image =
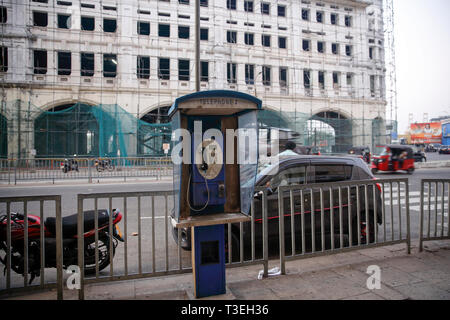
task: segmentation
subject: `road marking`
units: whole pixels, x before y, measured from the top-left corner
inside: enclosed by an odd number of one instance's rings
[[[156,216],[153,218],[157,219],[161,219],[166,217],[164,216]],[[154,217],[141,217],[141,219],[151,219]],[[168,218],[171,216],[167,216]]]
[[[420,196],[421,192],[419,191],[412,191],[414,192],[409,192],[409,196],[411,197]],[[398,196],[398,192],[394,191],[393,192],[393,196],[394,198]],[[386,192],[384,196],[386,197],[384,198],[390,198],[390,193],[388,193]],[[405,192],[401,192],[401,196],[405,196]]]

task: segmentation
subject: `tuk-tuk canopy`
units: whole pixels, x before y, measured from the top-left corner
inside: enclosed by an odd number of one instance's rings
[[[413,158],[413,150],[410,146],[400,145],[387,145],[383,146],[377,146],[379,147],[383,147],[384,149],[382,155],[390,152],[392,155],[393,156],[397,156],[401,154],[403,152],[407,152],[407,158]]]

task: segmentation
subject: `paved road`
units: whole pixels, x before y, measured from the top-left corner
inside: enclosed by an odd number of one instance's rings
[[[428,163],[430,161],[450,161],[450,154],[440,154],[437,152],[429,152],[427,153],[426,154]]]
[[[141,246],[143,271],[166,270],[166,247],[169,254],[168,263],[169,269],[178,269],[178,251],[170,233],[170,224],[166,229],[165,219],[166,215],[173,207],[173,201],[171,196],[168,200],[168,208],[166,209],[165,198],[159,197],[154,200],[154,220],[152,219],[151,198],[142,198],[141,227]],[[77,210],[76,194],[81,193],[103,193],[172,190],[172,182],[167,180],[157,182],[153,181],[145,182],[120,182],[114,183],[58,185],[0,186],[0,197],[34,195],[61,195],[63,216],[74,214]],[[440,169],[418,169],[412,176],[401,173],[389,174],[377,174],[377,178],[408,178],[410,189],[411,228],[413,238],[418,237],[420,192],[420,180],[426,178],[450,178],[450,168]],[[126,225],[127,239],[128,273],[137,272],[138,242],[139,237],[135,234],[138,232],[137,203],[136,199],[128,199],[127,206],[128,217]],[[123,273],[125,265],[125,245],[120,242],[114,261],[114,273],[118,275]],[[182,267],[190,267],[190,253],[182,251]],[[29,203],[28,210],[30,214],[39,213],[39,203]],[[124,208],[123,199],[115,199],[112,207]],[[45,212],[54,212],[51,204],[45,203]],[[107,201],[99,201],[98,208],[108,207]],[[85,206],[93,209],[93,202],[86,201]],[[121,221],[120,225],[121,229],[125,230],[125,221]],[[16,276],[15,282],[21,283],[21,276]],[[21,211],[23,208],[12,206],[13,210]],[[0,213],[5,212],[5,208],[0,207]],[[4,288],[2,281],[0,281],[0,289]],[[155,250],[152,249],[153,240],[155,244]],[[106,275],[109,270],[108,267],[103,274]],[[389,199],[387,196],[386,202],[387,206]],[[154,221],[154,230],[152,226],[152,221]],[[394,193],[394,201],[397,201]],[[51,275],[46,278],[52,279]],[[155,261],[153,266],[153,256]]]

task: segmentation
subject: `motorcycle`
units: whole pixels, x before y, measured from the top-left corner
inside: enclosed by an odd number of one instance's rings
[[[114,165],[112,165],[110,160],[104,160],[96,159],[95,162],[95,166],[97,171],[100,172],[105,170],[112,171],[114,170]]]
[[[110,262],[110,241],[112,237],[113,253],[113,258],[119,241],[123,242],[122,234],[118,226],[122,218],[122,214],[119,209],[114,209],[112,214],[113,234],[109,234],[109,222],[110,216],[107,209],[98,209],[98,257],[99,271],[107,267]],[[24,256],[25,220],[24,214],[12,212],[10,221],[11,227],[11,269],[20,275],[25,275],[24,266],[25,254]],[[40,230],[42,221],[39,216],[28,215],[28,268],[27,272],[30,276],[30,284],[40,274],[41,262],[41,245]],[[67,269],[71,265],[77,265],[78,261],[77,246],[78,248],[77,229],[78,214],[62,217],[63,268]],[[96,248],[95,235],[95,210],[84,211],[84,269],[86,275],[95,274],[96,270],[95,255]],[[45,268],[56,268],[57,264],[56,257],[56,218],[48,217],[44,222],[44,236]],[[7,215],[0,215],[0,249],[6,253],[4,257],[0,257],[0,262],[5,265],[4,274],[6,273],[7,257]]]
[[[63,172],[66,173],[74,170],[78,172],[79,171],[78,166],[78,162],[74,159],[65,159],[64,162],[61,162],[61,166],[60,167]]]

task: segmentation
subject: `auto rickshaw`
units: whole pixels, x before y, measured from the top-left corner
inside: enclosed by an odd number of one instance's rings
[[[360,156],[363,160],[369,164],[370,164],[371,157],[370,148],[366,146],[355,146],[357,147],[352,147],[352,148],[348,150],[348,154],[356,155]]]
[[[413,149],[411,147],[403,145],[387,145],[383,146],[383,150],[380,155],[374,156],[372,162],[371,167],[372,173],[376,174],[379,171],[387,171],[394,172],[400,170],[407,171],[408,174],[412,174],[415,170],[414,163]]]

